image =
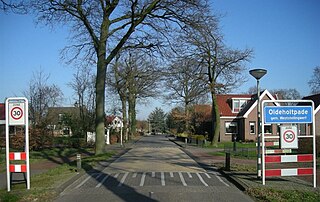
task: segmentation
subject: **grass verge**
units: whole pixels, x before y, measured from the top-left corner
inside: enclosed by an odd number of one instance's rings
[[[311,202],[318,202],[320,198],[320,194],[319,192],[311,191],[288,190],[282,190],[267,188],[251,188],[246,191],[248,195],[256,199],[256,201],[271,202],[286,202],[290,201],[294,202],[298,201]]]
[[[7,193],[7,190],[0,190],[0,202],[7,202],[30,201],[52,201],[58,195],[57,188],[74,176],[78,174],[76,171],[76,161],[70,161],[72,162],[59,165],[55,168],[51,169],[44,173],[32,176],[31,179],[31,189],[27,191],[24,183],[19,184],[15,184],[11,187],[11,191]],[[107,160],[116,153],[114,152],[110,152],[95,156],[87,156],[82,159],[82,168],[87,171],[93,168],[98,162]],[[67,151],[63,152],[59,152],[59,156],[62,156],[62,153],[66,155],[71,155],[68,148]],[[53,153],[49,154],[54,156],[55,151],[50,151]],[[38,160],[42,159],[40,154]]]

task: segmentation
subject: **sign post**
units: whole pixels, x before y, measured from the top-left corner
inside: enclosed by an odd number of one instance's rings
[[[316,149],[315,128],[314,104],[312,100],[279,100],[275,101],[265,100],[262,103],[263,110],[262,115],[262,182],[265,186],[265,177],[286,176],[313,175],[313,186],[316,187]],[[298,149],[298,138],[312,138],[313,145],[313,154],[285,154],[292,149]],[[266,169],[266,163],[271,163],[275,164],[284,163],[290,163],[306,162],[313,163],[313,167],[292,168]],[[265,124],[276,124],[280,126],[280,134],[278,135],[265,136],[264,127]],[[301,135],[298,133],[297,124],[312,124],[312,129],[309,135]],[[295,103],[304,104],[304,106],[268,106],[269,103],[276,103]],[[266,149],[267,145],[266,143],[275,143],[273,144],[267,144],[272,146],[279,145],[280,141],[281,149],[271,151]],[[275,139],[281,140],[278,142],[269,142]],[[264,141],[267,139],[269,140],[268,142]]]
[[[30,189],[30,176],[29,153],[29,134],[28,111],[28,100],[23,97],[16,97],[12,98],[7,98],[5,103],[6,105],[6,155],[7,177],[7,188],[8,192],[10,191],[12,179],[12,173],[22,173],[25,175],[26,172],[26,177],[25,177],[27,189]],[[24,127],[25,137],[25,152],[10,152],[9,144],[10,146],[9,127],[11,126],[19,126]],[[21,161],[21,160],[25,161],[25,164],[11,164],[11,161],[15,161],[17,160]]]

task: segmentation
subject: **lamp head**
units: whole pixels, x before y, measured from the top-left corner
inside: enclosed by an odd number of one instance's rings
[[[252,76],[258,80],[264,76],[267,72],[267,70],[263,69],[253,69],[248,72],[252,75]]]

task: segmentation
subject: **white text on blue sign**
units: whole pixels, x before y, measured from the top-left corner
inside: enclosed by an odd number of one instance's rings
[[[281,123],[312,123],[312,118],[313,114],[312,107],[310,106],[265,106],[264,109],[265,120],[264,120],[266,124]]]

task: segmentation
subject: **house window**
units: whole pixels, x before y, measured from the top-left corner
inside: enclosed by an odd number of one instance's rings
[[[249,100],[243,99],[233,99],[232,102],[233,100],[232,105],[232,111],[235,113],[240,112],[246,105],[248,101]]]
[[[61,124],[63,123],[64,118],[64,114],[59,114],[58,117],[58,123]]]
[[[237,134],[238,132],[238,126],[237,122],[225,122],[226,135],[227,134]]]
[[[268,124],[264,125],[264,132],[267,134],[271,134],[272,132],[272,125],[270,124],[266,125]]]
[[[255,126],[255,122],[249,122],[250,126],[250,134],[255,134],[256,129]]]

